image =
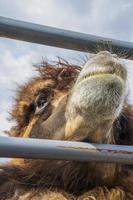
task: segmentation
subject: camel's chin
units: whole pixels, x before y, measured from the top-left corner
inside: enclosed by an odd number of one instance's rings
[[[92,116],[97,116],[101,115],[103,120],[103,116],[105,116],[109,118],[116,117],[119,113],[122,105],[124,101],[125,88],[125,84],[124,80],[120,77],[115,75],[116,74],[98,74],[100,75],[95,75],[87,77],[76,84],[74,88],[73,93],[70,99],[70,101],[75,108],[86,115],[88,114]]]

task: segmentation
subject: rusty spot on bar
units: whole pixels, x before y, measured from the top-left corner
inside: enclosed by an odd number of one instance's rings
[[[56,146],[59,148],[67,149],[80,150],[85,151],[100,152],[106,152],[116,154],[133,154],[133,152],[126,151],[124,150],[116,150],[106,149],[94,148],[90,148],[84,147],[86,148],[82,147],[78,147],[68,146],[67,147],[65,146]]]
[[[68,146],[57,146],[57,147],[65,149],[72,149],[77,150],[81,150],[85,151],[83,150],[88,151],[98,151],[98,149],[89,148],[85,147],[87,148],[82,147],[78,147]]]

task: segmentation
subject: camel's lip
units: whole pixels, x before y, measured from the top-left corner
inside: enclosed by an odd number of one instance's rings
[[[118,74],[106,71],[96,71],[94,72],[94,71],[87,74],[80,77],[77,81],[77,83],[78,83],[87,79],[92,78],[97,76],[101,76],[102,77],[108,75],[112,76],[112,75],[120,78],[121,79],[122,79]]]

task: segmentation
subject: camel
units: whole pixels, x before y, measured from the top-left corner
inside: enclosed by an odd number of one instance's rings
[[[44,61],[37,69],[38,73],[36,77],[32,78],[18,89],[11,114],[11,118],[16,121],[16,125],[9,130],[9,135],[16,137],[35,138],[57,140],[66,140],[108,144],[133,145],[133,113],[132,106],[127,103],[127,72],[126,67],[117,56],[107,51],[101,51],[92,57],[85,63],[83,67],[70,64],[61,60],[56,64],[52,64]],[[132,166],[113,163],[87,162],[52,160],[14,159],[9,162],[0,166],[0,199],[3,200],[90,200],[133,200],[133,170]]]

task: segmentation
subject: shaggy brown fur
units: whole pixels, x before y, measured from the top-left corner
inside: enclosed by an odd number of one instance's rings
[[[75,81],[81,68],[78,66],[71,65],[68,63],[64,61],[59,59],[59,61],[55,64],[51,64],[47,62],[44,62],[40,65],[36,67],[36,70],[40,73],[37,77],[30,80],[24,85],[19,87],[16,96],[15,101],[12,112],[11,113],[11,119],[15,120],[17,124],[17,126],[13,127],[11,131],[8,134],[12,136],[21,136],[23,135],[19,134],[23,132],[23,128],[27,126],[31,118],[33,117],[35,109],[34,100],[42,89],[45,90],[50,89],[50,92],[54,91],[54,93],[55,97],[57,93],[57,97],[54,98],[58,98],[58,93],[68,93],[69,89],[71,88]],[[44,91],[45,93],[48,91]]]
[[[131,166],[101,163],[92,163],[68,161],[31,160],[15,159],[5,166],[1,166],[0,175],[0,200],[52,200],[96,200],[133,200],[133,171]],[[71,89],[81,69],[79,66],[74,66],[59,60],[58,64],[54,65],[44,62],[38,69],[39,73],[38,77],[31,80],[18,90],[15,105],[14,103],[14,108],[11,114],[12,118],[16,120],[17,125],[11,129],[9,133],[11,136],[24,137],[49,138],[52,139],[65,139],[64,135],[62,136],[64,129],[65,119],[63,115],[67,99],[69,90]],[[133,112],[132,107],[125,103],[118,118],[114,122],[112,127],[111,134],[113,139],[111,143],[129,145],[133,145]],[[38,113],[35,117],[36,108],[39,105],[40,95],[44,94],[49,103],[43,114],[43,120]],[[39,124],[43,121],[46,121],[45,128],[45,135],[43,135],[41,131],[37,129],[36,123]],[[62,120],[57,121],[57,128],[54,124],[54,121],[61,112]],[[83,138],[82,141],[89,142],[87,138]],[[53,112],[56,116],[51,117]],[[55,134],[51,135],[53,130]],[[48,123],[52,123],[50,127]],[[61,136],[56,133],[61,133]]]

